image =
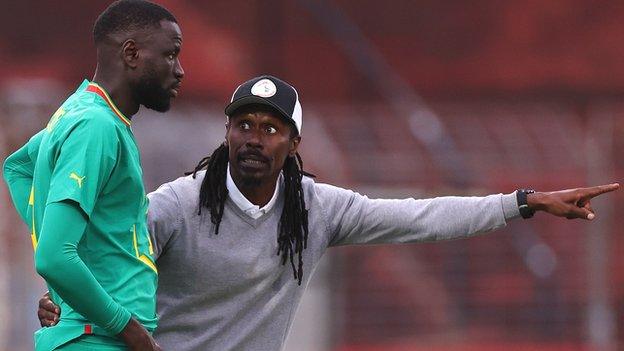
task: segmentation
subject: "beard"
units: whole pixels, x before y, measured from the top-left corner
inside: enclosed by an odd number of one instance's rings
[[[262,183],[262,178],[252,175],[243,175],[240,180],[241,180],[241,188],[255,188],[261,185]]]
[[[170,108],[170,102],[171,96],[168,89],[163,89],[154,69],[150,67],[148,67],[139,81],[135,85],[133,91],[135,101],[149,109],[150,109],[160,112],[167,112]]]

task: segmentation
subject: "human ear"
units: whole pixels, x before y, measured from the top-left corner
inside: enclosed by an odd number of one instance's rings
[[[290,139],[290,145],[289,152],[289,156],[295,156],[297,152],[299,144],[300,144],[301,138],[300,136],[296,136],[296,137]]]
[[[125,64],[133,69],[135,69],[138,65],[139,56],[138,49],[136,43],[133,39],[127,39],[122,45],[122,58]]]

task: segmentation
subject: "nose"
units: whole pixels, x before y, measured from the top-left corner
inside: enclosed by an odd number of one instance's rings
[[[174,73],[175,77],[179,80],[182,80],[184,76],[185,73],[182,67],[181,63],[179,59],[176,60],[176,64],[174,67]]]
[[[259,129],[257,128],[252,128],[248,134],[248,137],[246,141],[246,145],[249,147],[258,148],[262,148],[263,146],[262,135]]]

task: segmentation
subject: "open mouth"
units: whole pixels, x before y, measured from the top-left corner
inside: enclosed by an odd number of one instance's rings
[[[244,155],[240,155],[238,159],[240,164],[247,167],[258,168],[263,167],[267,164],[267,160],[263,157],[261,155],[253,154],[242,154]]]
[[[252,159],[243,159],[242,162],[247,164],[254,165],[263,165],[264,163],[263,161]]]

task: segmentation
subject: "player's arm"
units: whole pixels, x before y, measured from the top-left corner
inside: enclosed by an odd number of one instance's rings
[[[108,181],[116,165],[119,142],[114,124],[108,119],[84,119],[76,124],[68,136],[52,146],[58,155],[55,161],[35,256],[35,265],[37,270],[65,302],[86,318],[109,332],[122,338],[131,349],[139,349],[135,345],[143,345],[147,350],[153,341],[145,329],[133,319],[128,311],[114,300],[102,287],[81,259],[77,252],[77,247],[83,236],[92,212],[103,187]]]
[[[3,176],[8,188],[14,205],[19,215],[24,222],[28,223],[27,217],[27,212],[30,195],[32,187],[35,161],[33,157],[38,150],[43,133],[42,131],[31,138],[29,142],[7,158],[4,163],[3,170]]]
[[[121,339],[133,350],[145,349],[140,345],[155,345],[151,337],[140,323],[133,319],[128,311],[110,297],[93,276],[79,256],[77,250],[78,243],[82,238],[88,223],[88,219],[86,215],[77,204],[70,201],[64,201],[47,204],[42,224],[40,238],[35,257],[35,266],[37,271],[56,292],[71,306],[84,317]]]
[[[148,228],[154,245],[154,252],[153,256],[156,261],[165,251],[168,244],[179,232],[179,226],[182,220],[179,200],[171,185],[168,183],[162,185],[155,191],[149,194]],[[38,318],[42,327],[49,327],[57,324],[60,316],[60,308],[51,299],[48,293],[45,293],[39,301],[38,310]]]
[[[481,197],[441,197],[429,199],[409,199],[399,200],[371,199],[351,191],[318,183],[316,192],[319,200],[323,202],[330,233],[329,245],[418,242],[423,241],[450,240],[495,230],[504,226],[508,220],[519,217],[519,210],[515,192],[511,194],[500,194]],[[617,185],[604,186],[547,193],[538,193],[528,199],[529,206],[536,211],[542,211],[558,216],[574,218],[587,218],[590,210],[589,199],[602,193],[616,189]]]
[[[114,335],[120,333],[129,321],[131,317],[129,312],[111,298],[101,286],[78,255],[77,250],[78,243],[82,238],[88,223],[88,218],[76,203],[71,201],[49,203],[46,207],[41,227],[38,245],[35,254],[35,267],[37,271],[46,281],[69,305],[86,318]]]
[[[161,185],[156,191],[149,194],[148,228],[154,244],[154,260],[166,251],[166,248],[171,239],[179,232],[179,226],[182,219],[179,202],[178,198],[171,185],[169,183]],[[60,308],[50,298],[49,294],[45,293],[39,301],[38,312],[38,318],[42,327],[47,327],[55,325],[58,321],[60,316]]]

